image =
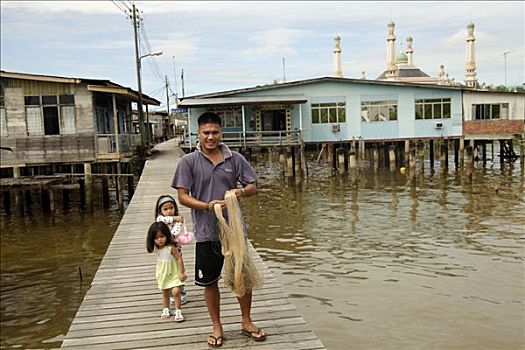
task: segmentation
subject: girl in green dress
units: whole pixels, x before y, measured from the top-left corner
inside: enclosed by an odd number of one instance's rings
[[[160,290],[162,290],[163,302],[163,308],[161,316],[162,319],[169,319],[172,315],[169,308],[170,298],[170,290],[173,295],[176,309],[174,314],[176,323],[184,321],[181,310],[181,289],[187,277],[185,273],[183,258],[176,245],[172,240],[172,236],[170,230],[166,224],[162,222],[154,222],[149,228],[147,236],[147,249],[148,253],[157,252],[156,279]]]

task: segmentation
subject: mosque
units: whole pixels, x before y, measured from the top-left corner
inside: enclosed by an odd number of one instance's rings
[[[410,36],[406,38],[406,51],[401,50],[395,55],[396,40],[395,31],[395,23],[391,21],[387,25],[388,31],[386,40],[387,42],[387,51],[386,66],[381,75],[375,79],[379,81],[389,81],[441,85],[448,86],[457,85],[452,78],[451,80],[445,70],[444,64],[439,66],[439,76],[435,77],[430,76],[414,64],[413,56],[414,52],[413,45],[413,38]],[[475,49],[474,24],[470,23],[467,27],[468,33],[466,40],[467,44],[466,50],[465,75],[465,85],[468,87],[475,87],[477,80],[475,57],[474,53]],[[343,77],[341,58],[341,39],[337,34],[335,38],[334,59],[334,77]],[[361,79],[365,79],[365,72],[361,71]]]

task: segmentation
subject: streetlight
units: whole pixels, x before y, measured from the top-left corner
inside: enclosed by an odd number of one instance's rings
[[[163,52],[161,51],[150,53],[140,56],[138,56],[138,47],[136,53],[136,61],[137,73],[138,89],[139,97],[138,106],[139,128],[141,136],[141,145],[144,150],[144,125],[142,96],[141,77],[141,60],[146,57],[151,56],[157,56],[162,55]],[[149,142],[149,117],[147,118],[148,126],[148,144]]]

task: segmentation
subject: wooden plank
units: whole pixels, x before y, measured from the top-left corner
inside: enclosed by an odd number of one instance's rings
[[[120,223],[92,282],[62,344],[62,349],[135,349],[139,348],[158,349],[208,349],[206,340],[212,329],[203,294],[203,289],[190,282],[186,285],[188,303],[182,307],[186,321],[182,323],[159,319],[162,306],[161,293],[156,286],[155,275],[156,255],[147,253],[145,246],[147,228],[154,220],[152,208],[160,194],[177,194],[170,186],[176,164],[183,152],[170,141],[157,146],[158,152],[147,162],[130,204]],[[252,307],[252,317],[255,323],[270,334],[266,341],[258,343],[243,335],[240,329],[240,313],[237,297],[220,282],[221,292],[221,319],[225,333],[225,346],[229,349],[244,349],[252,347],[259,349],[325,349],[322,343],[313,333],[286,294],[279,283],[250,244],[249,251],[264,278],[264,286],[259,290],[254,291]],[[189,281],[193,281],[194,267],[194,245],[182,247]],[[186,218],[191,218],[189,209],[181,206],[180,210]],[[193,225],[188,221],[187,225],[190,230]]]

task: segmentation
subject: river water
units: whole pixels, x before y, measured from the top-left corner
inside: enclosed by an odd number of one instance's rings
[[[397,171],[362,169],[356,188],[345,176],[332,174],[324,163],[316,164],[313,153],[309,159],[310,177],[302,181],[290,180],[280,174],[278,162],[253,164],[260,176],[258,196],[245,200],[244,207],[251,241],[281,283],[303,316],[328,349],[525,349],[525,198],[524,175],[517,163],[512,167],[489,163],[484,167],[478,162],[471,184],[452,167],[446,174],[440,172],[438,162],[433,170],[428,163],[413,185],[407,176]],[[96,210],[91,214],[71,208],[49,218],[41,214],[21,218],[2,214],[1,253],[1,348],[57,348],[71,322],[122,215],[114,202],[109,211]],[[80,282],[78,266],[82,268],[83,282]]]

